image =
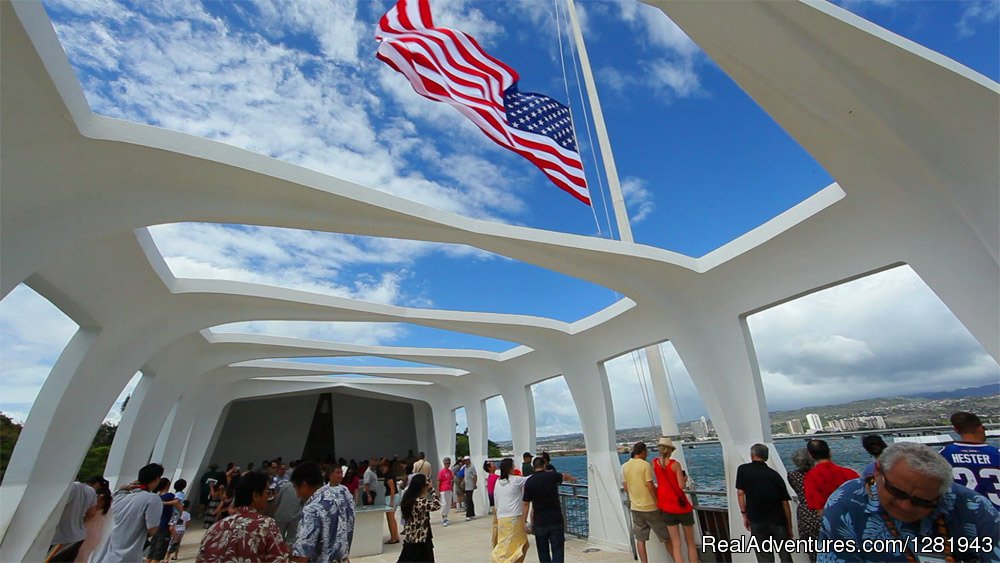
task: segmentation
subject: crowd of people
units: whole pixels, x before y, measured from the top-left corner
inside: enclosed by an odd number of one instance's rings
[[[737,502],[758,561],[791,561],[791,550],[783,540],[796,539],[794,551],[807,552],[812,561],[925,561],[929,552],[945,561],[1000,561],[1000,451],[986,443],[985,427],[976,415],[961,411],[950,418],[961,439],[939,451],[917,443],[886,444],[879,435],[866,435],[861,443],[873,459],[860,474],[836,463],[826,441],[814,438],[792,455],[793,470],[784,478],[768,465],[769,449],[763,443],[750,446],[750,462],[739,466],[736,475]],[[432,513],[440,512],[441,526],[449,526],[451,510],[464,510],[466,521],[477,518],[475,492],[480,486],[480,471],[468,455],[454,463],[446,456],[436,474],[423,452],[403,458],[372,458],[368,460],[284,461],[278,458],[244,470],[231,463],[222,471],[214,462],[198,480],[196,506],[206,530],[198,550],[198,562],[251,561],[347,561],[353,540],[356,507],[372,506],[383,497],[390,543],[403,543],[398,561],[434,561]],[[100,475],[71,486],[64,512],[55,529],[46,561],[157,562],[175,559],[191,518],[186,481],[163,478],[163,466],[153,463],[141,468],[137,479],[112,491]],[[481,467],[491,514],[490,560],[500,563],[521,563],[529,551],[529,535],[533,535],[540,562],[564,561],[564,525],[558,486],[574,477],[556,471],[546,451],[537,456],[525,451],[519,468],[513,459],[485,460]],[[623,489],[627,493],[638,559],[649,560],[646,544],[652,531],[674,561],[698,562],[699,552],[694,533],[694,508],[686,492],[690,484],[686,471],[672,457],[677,448],[669,437],[662,437],[652,463],[646,444],[637,441],[622,468]],[[882,551],[857,547],[867,540],[901,540],[882,544]],[[790,489],[797,498],[793,520]]]
[[[750,462],[738,467],[735,482],[739,509],[758,561],[792,561],[792,552],[807,553],[810,560],[831,563],[846,561],[1000,561],[1000,451],[986,443],[985,429],[976,414],[961,411],[950,418],[959,440],[938,451],[920,443],[898,442],[888,446],[879,435],[863,436],[862,445],[873,458],[860,474],[834,462],[828,442],[814,438],[791,456],[795,469],[787,473],[787,480],[768,465],[769,448],[761,443],[750,446]],[[642,442],[635,443],[629,461],[622,466],[624,488],[628,494],[638,559],[648,561],[646,545],[652,530],[676,563],[684,560],[681,544],[686,544],[688,561],[698,561],[690,502],[684,491],[688,477],[671,457],[675,449],[670,438],[659,439],[659,457],[649,464],[647,446]],[[793,521],[790,488],[798,499]]]

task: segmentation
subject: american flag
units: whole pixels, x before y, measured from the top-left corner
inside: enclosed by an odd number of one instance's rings
[[[375,37],[379,42],[377,57],[407,78],[416,92],[432,100],[450,104],[472,121],[496,143],[525,157],[541,170],[552,182],[587,205],[591,204],[581,161],[573,132],[569,108],[543,94],[520,92],[517,87],[518,73],[483,50],[473,37],[463,32],[446,28],[434,27],[428,0],[401,0],[381,18]]]

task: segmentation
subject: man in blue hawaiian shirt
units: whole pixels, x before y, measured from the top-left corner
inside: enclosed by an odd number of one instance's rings
[[[874,480],[857,479],[846,482],[830,496],[824,508],[818,562],[823,563],[850,561],[883,561],[920,562],[965,560],[1000,561],[1000,514],[985,497],[952,481],[951,467],[938,453],[926,446],[914,443],[895,443],[884,450],[877,464]]]
[[[291,477],[291,482],[297,494],[305,503],[302,509],[302,516],[291,552],[291,560],[299,562],[340,562],[348,559],[353,538],[355,514],[353,501],[345,487],[334,487],[324,484],[324,477],[318,465],[308,462],[296,467]]]

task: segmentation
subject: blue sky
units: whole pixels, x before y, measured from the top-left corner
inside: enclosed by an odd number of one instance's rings
[[[373,26],[391,2],[325,0],[210,2],[184,0],[145,2],[54,0],[44,2],[93,110],[99,113],[208,137],[464,215],[545,229],[604,237],[612,233],[584,119],[570,43],[554,31],[566,21],[551,2],[431,0],[436,23],[471,33],[493,54],[519,71],[521,90],[543,92],[572,106],[596,213],[551,185],[533,166],[492,143],[454,110],[415,95],[403,78],[374,58]],[[577,3],[637,241],[698,257],[750,230],[835,181],[692,42],[659,11],[629,0],[591,0]],[[201,224],[157,226],[153,235],[176,275],[254,281],[398,305],[532,314],[574,321],[606,307],[618,298],[608,289],[467,247],[247,226]],[[903,379],[915,391],[980,385],[1000,378],[997,365],[907,267],[817,294],[754,316],[751,321],[770,407],[779,408],[891,394]],[[883,27],[952,58],[994,80],[1000,79],[1000,4],[996,1],[908,1],[841,2],[842,6]],[[47,372],[76,327],[30,290],[21,287],[0,303],[0,349],[4,386],[0,409],[23,420]],[[372,344],[507,349],[511,343],[404,325],[261,322],[227,328]],[[618,427],[649,424],[631,357],[610,365]],[[579,429],[564,383],[555,380],[536,389],[540,436]],[[682,419],[705,414],[685,370],[668,345],[667,356]],[[509,437],[505,418],[490,401],[490,437]],[[366,357],[358,362],[386,364]]]

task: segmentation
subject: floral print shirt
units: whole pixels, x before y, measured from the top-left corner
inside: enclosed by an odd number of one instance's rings
[[[937,506],[929,516],[915,523],[906,523],[890,518],[901,539],[909,540],[911,548],[915,543],[918,549],[911,549],[920,560],[921,546],[930,546],[932,550],[924,554],[944,561],[942,554],[934,549],[935,543],[931,538],[940,537],[935,525],[939,515],[943,515],[948,531],[948,539],[953,545],[952,552],[961,560],[1000,561],[1000,515],[987,498],[963,486],[952,484],[939,501]],[[846,482],[831,495],[824,509],[820,534],[821,548],[824,540],[850,540],[856,544],[854,552],[838,551],[819,552],[818,563],[838,563],[848,561],[908,561],[904,551],[863,552],[865,540],[885,540],[894,538],[882,514],[888,515],[880,505],[877,485],[872,483],[870,496],[861,478]]]
[[[430,500],[424,496],[419,496],[415,502],[412,512],[412,518],[404,521],[403,534],[404,543],[419,543],[426,542],[430,537],[430,526],[429,513],[435,511],[440,510],[441,504],[439,500],[436,496]]]
[[[289,548],[283,539],[277,524],[272,518],[264,516],[249,506],[231,508],[232,515],[214,524],[206,533],[202,540],[196,560],[199,563],[281,563],[289,561]]]
[[[325,484],[311,496],[303,507],[301,520],[291,554],[296,557],[307,557],[310,562],[325,562],[345,560],[349,555],[353,537],[355,518],[355,506],[353,497],[345,486],[341,485],[334,487]]]

